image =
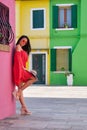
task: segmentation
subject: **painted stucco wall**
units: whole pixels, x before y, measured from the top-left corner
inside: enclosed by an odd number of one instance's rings
[[[76,48],[79,42],[80,38],[80,21],[81,23],[80,19],[81,21],[80,16],[80,11],[82,11],[81,7],[80,9],[81,4],[80,0],[61,0],[63,1],[59,0],[51,0],[50,3],[50,19],[51,17],[50,22],[51,20],[50,27],[50,38],[51,36],[50,43],[50,49],[53,48],[55,47],[53,46],[72,46],[72,57],[73,61],[71,62],[73,62],[72,66],[72,70],[75,75],[77,75],[77,72],[75,71],[76,65],[76,57],[80,56],[78,57],[80,57],[81,53],[80,51],[77,55],[78,48],[76,52],[75,51]],[[53,22],[52,12],[53,6],[57,4],[71,4],[73,3],[77,5],[77,15],[78,13],[77,22],[77,28],[74,28],[74,30],[57,30],[52,28],[52,23],[53,25],[52,20]],[[64,73],[55,73],[52,71],[50,71],[50,84],[53,85],[67,85],[66,77]],[[80,65],[79,67],[79,71],[81,69]],[[78,85],[77,81],[76,80],[76,85]],[[81,75],[79,72],[79,76]],[[76,76],[73,77],[76,78]],[[75,55],[73,54],[76,53]],[[84,11],[84,8],[83,9]],[[77,61],[78,63],[78,60]],[[78,69],[77,70],[78,72]]]
[[[15,101],[12,95],[12,92],[14,88],[14,85],[12,79],[12,59],[14,44],[15,41],[14,41],[9,45],[10,47],[10,51],[6,52],[2,51],[0,51],[0,119],[3,119],[4,118],[12,115],[15,114]],[[9,7],[9,20],[12,27],[14,33],[15,27],[15,0],[0,0],[0,2],[4,4],[8,7]]]
[[[30,37],[32,44],[33,45],[31,45],[33,49],[43,49],[41,48],[45,49],[49,48],[49,16],[48,18],[49,14],[49,2],[48,0],[44,1],[41,2],[37,0],[33,0],[25,1],[16,0],[16,13],[17,11],[16,15],[17,13],[16,18],[16,36],[17,38],[24,34]],[[31,27],[31,10],[36,8],[44,8],[46,13],[44,14],[46,14],[45,19],[46,24],[44,25],[46,26],[44,30],[32,30]],[[20,26],[19,24],[20,22]]]
[[[87,54],[87,24],[87,18],[85,14],[87,11],[86,4],[87,6],[87,0],[46,0],[40,2],[39,0],[32,0],[26,1],[16,0],[16,9],[17,13],[16,18],[16,25],[17,29],[16,33],[17,39],[21,34],[25,34],[29,36],[31,40],[33,51],[37,51],[38,50],[43,51],[47,51],[44,49],[49,49],[47,50],[48,58],[48,74],[49,84],[52,85],[67,85],[66,78],[65,74],[59,73],[55,73],[50,70],[51,66],[52,66],[50,63],[50,59],[49,57],[51,56],[48,50],[52,49],[55,46],[72,46],[72,71],[74,74],[74,86],[80,85],[84,85],[87,86],[87,60],[86,56]],[[73,3],[77,5],[77,28],[74,28],[74,30],[57,30],[52,28],[52,9],[54,5],[59,4],[71,4]],[[30,24],[31,19],[31,15],[30,10],[33,8],[46,8],[46,28],[43,32],[43,30],[37,30],[39,31],[33,30],[31,30],[31,22]],[[50,35],[49,33],[50,31]],[[39,44],[40,43],[42,44]]]
[[[16,13],[17,11],[16,15],[17,13],[16,18],[16,39],[19,39],[17,38],[24,34],[28,36],[29,36],[31,42],[32,52],[46,52],[47,54],[47,77],[48,81],[47,79],[47,84],[49,84],[49,70],[50,66],[49,62],[50,64],[49,58],[50,60],[49,55],[49,0],[39,1],[41,0],[32,0],[32,1],[30,0],[26,1],[16,0]],[[45,26],[46,26],[44,30],[32,30],[31,27],[31,10],[33,9],[37,8],[36,9],[44,8],[46,13],[44,14],[46,15],[45,18],[45,23],[46,21]],[[19,22],[20,20],[20,24],[19,26]],[[30,66],[30,63],[29,64]]]
[[[81,9],[80,13],[81,11],[80,18],[80,39],[74,51],[73,56],[73,63],[72,61],[73,65],[73,71],[75,72],[74,81],[74,85],[82,85],[87,86],[87,23],[86,25],[87,21],[87,18],[85,14],[86,14],[87,10],[87,0],[81,0]]]
[[[53,48],[55,46],[72,46],[72,72],[73,72],[75,76],[74,77],[74,86],[87,86],[87,23],[87,18],[85,14],[87,11],[86,4],[87,6],[87,0],[63,0],[65,1],[57,0],[53,1],[51,0],[50,6],[50,10],[51,14],[50,13],[51,22],[52,20],[52,6],[56,4],[60,4],[73,3],[77,5],[77,11],[78,9],[77,16],[77,28],[73,30],[69,31],[69,30],[64,31],[60,31],[58,30],[52,29],[52,22],[51,23],[50,30],[51,40],[50,44],[50,48]],[[50,75],[50,84],[57,85],[66,85],[66,76],[65,78],[64,74],[56,74],[51,71]]]

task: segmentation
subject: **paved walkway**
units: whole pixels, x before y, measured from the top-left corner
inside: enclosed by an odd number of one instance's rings
[[[20,106],[18,100],[17,103],[17,114],[13,116],[0,121],[0,130],[87,130],[87,87],[53,87],[55,86],[49,87],[42,86],[40,87],[36,86],[32,86],[24,91],[25,101],[28,107],[32,112],[32,115],[28,116],[22,116],[18,113],[20,113]]]

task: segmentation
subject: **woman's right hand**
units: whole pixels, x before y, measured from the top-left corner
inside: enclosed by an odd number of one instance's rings
[[[22,49],[20,45],[18,44],[16,47],[16,51],[21,51]]]

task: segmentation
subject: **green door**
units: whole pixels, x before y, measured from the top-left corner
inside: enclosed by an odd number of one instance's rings
[[[37,72],[38,81],[34,84],[45,84],[46,80],[46,55],[44,54],[32,54],[32,69],[36,70]]]

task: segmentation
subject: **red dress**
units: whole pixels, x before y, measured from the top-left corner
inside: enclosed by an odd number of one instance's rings
[[[15,85],[20,86],[18,85],[22,82],[26,82],[27,81],[32,77],[34,76],[31,74],[31,73],[24,69],[25,67],[26,69],[26,63],[28,59],[28,57],[27,53],[23,50],[19,51],[15,51],[14,57],[14,61],[13,72],[13,76]]]

